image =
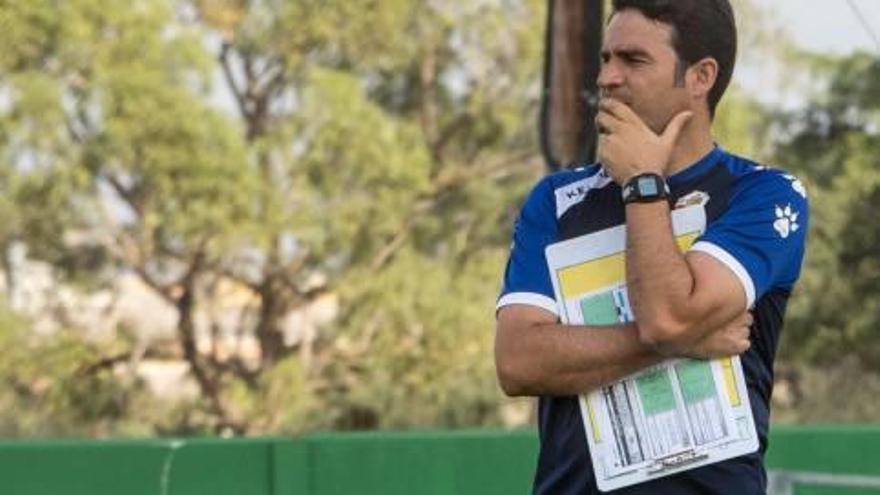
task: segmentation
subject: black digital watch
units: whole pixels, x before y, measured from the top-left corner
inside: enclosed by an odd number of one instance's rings
[[[661,200],[667,200],[670,196],[670,190],[665,180],[661,175],[654,173],[644,173],[633,177],[622,187],[622,196],[624,204],[653,202]]]

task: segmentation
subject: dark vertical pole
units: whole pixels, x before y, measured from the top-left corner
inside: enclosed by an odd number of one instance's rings
[[[594,158],[597,138],[593,121],[595,114],[596,79],[599,69],[603,19],[603,0],[548,0],[548,14],[541,119],[540,126],[542,151],[549,168],[553,171],[580,163],[586,163]]]

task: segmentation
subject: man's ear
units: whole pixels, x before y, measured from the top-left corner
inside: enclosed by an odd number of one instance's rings
[[[686,76],[686,85],[693,98],[707,97],[717,80],[719,67],[717,61],[713,58],[707,57],[693,64],[688,68]]]

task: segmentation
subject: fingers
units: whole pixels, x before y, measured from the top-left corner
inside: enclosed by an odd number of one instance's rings
[[[611,114],[601,111],[597,115],[595,119],[597,129],[600,134],[610,134],[616,132],[619,128],[621,122]]]
[[[604,112],[622,121],[631,120],[640,120],[633,110],[627,105],[613,98],[606,97],[600,99],[598,108],[600,112]]]
[[[750,329],[753,319],[750,313],[746,313],[742,323],[735,326],[735,334],[734,345],[737,346],[738,350],[735,354],[741,354],[747,351],[751,346],[750,333],[751,333]]]
[[[727,355],[721,357],[727,357],[740,356],[744,354],[749,350],[750,346],[750,342],[744,342],[739,344],[739,347],[733,352]]]
[[[732,321],[733,324],[747,327],[751,327],[754,323],[754,319],[753,315],[750,311],[746,311]]]
[[[750,329],[752,318],[751,313],[745,313],[739,317],[721,330],[719,337],[724,342],[725,349],[722,355],[738,355],[748,351],[751,346],[750,333]]]
[[[701,359],[708,359],[728,357],[742,354],[748,351],[751,346],[749,335],[749,328],[737,321],[726,326],[715,332],[711,333],[702,340],[694,345],[684,353],[684,357],[695,357]]]
[[[748,329],[746,329],[744,336],[736,341],[736,345],[738,345],[738,350],[735,354],[741,354],[749,350],[751,346],[751,342],[748,336]]]
[[[743,354],[752,346],[749,337],[749,329],[745,326],[737,325],[727,327],[717,334],[713,335],[707,340],[709,353],[713,357],[723,357]]]
[[[599,100],[598,110],[595,121],[599,134],[610,134],[619,131],[623,122],[621,114],[625,105],[616,100],[609,98],[603,98]]]

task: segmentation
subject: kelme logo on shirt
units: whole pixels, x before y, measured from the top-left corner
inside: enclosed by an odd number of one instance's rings
[[[797,232],[800,227],[797,221],[799,214],[798,212],[792,209],[790,203],[783,208],[777,205],[775,208],[775,212],[776,220],[773,225],[774,228],[784,240],[792,233]]]
[[[612,179],[600,171],[592,176],[572,183],[555,190],[556,204],[556,214],[557,218],[561,218],[564,213],[573,206],[583,201],[589,192],[594,189],[600,189],[611,183]]]

